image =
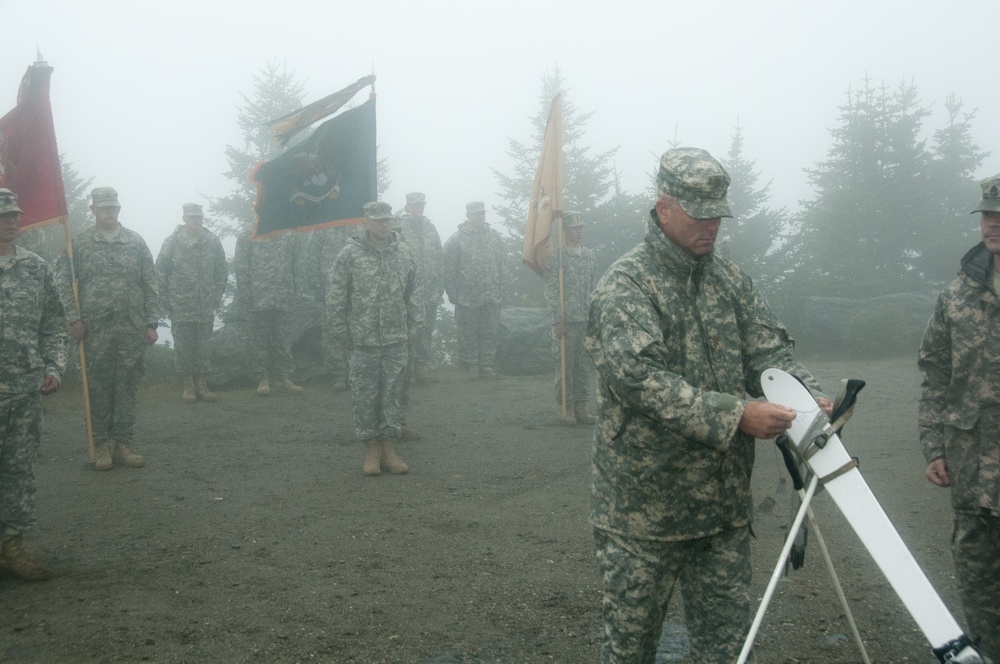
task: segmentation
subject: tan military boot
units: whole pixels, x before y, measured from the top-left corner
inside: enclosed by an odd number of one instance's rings
[[[121,465],[132,468],[140,468],[145,466],[144,458],[140,455],[133,452],[126,443],[117,443],[113,452],[113,459]]]
[[[195,388],[192,374],[186,374],[184,378],[182,394],[182,402],[187,403],[192,403],[196,402]]]
[[[409,468],[395,452],[395,441],[387,439],[382,441],[381,450],[381,465],[389,472],[393,474],[404,474],[408,473]]]
[[[364,441],[365,455],[363,470],[364,474],[368,476],[376,476],[381,474],[381,441],[373,439]]]
[[[213,402],[217,400],[217,395],[209,389],[205,375],[199,375],[195,382],[195,389],[196,395],[206,402]]]
[[[111,470],[112,466],[112,457],[108,444],[102,443],[95,446],[95,451],[94,464],[96,470],[101,471]]]
[[[420,433],[415,430],[411,428],[406,426],[401,426],[400,439],[402,441],[415,441],[420,439],[421,437]]]
[[[258,396],[270,396],[271,393],[269,384],[268,379],[264,378],[260,380],[257,390]]]
[[[285,378],[278,384],[286,391],[291,394],[301,394],[305,391],[301,386],[294,384],[289,378]]]
[[[578,403],[574,405],[574,416],[577,424],[588,425],[592,425],[596,423],[596,417],[589,412],[585,403]]]
[[[23,580],[30,581],[38,581],[50,578],[47,570],[31,559],[22,546],[22,534],[18,534],[3,542],[0,552],[0,568],[7,570]]]

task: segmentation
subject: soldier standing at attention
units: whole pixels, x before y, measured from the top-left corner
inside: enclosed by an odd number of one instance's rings
[[[128,467],[138,468],[146,465],[143,457],[133,451],[139,382],[143,374],[146,347],[158,340],[159,300],[153,258],[147,246],[139,234],[122,226],[118,220],[121,208],[117,191],[110,187],[98,187],[91,192],[95,224],[81,231],[73,241],[74,265],[79,294],[79,311],[74,301],[68,257],[61,257],[58,271],[60,292],[67,314],[70,335],[75,339],[84,339],[95,449],[95,470],[111,470],[113,461]]]
[[[257,392],[258,396],[269,396],[271,392],[269,378],[274,378],[279,386],[291,394],[302,394],[304,390],[290,380],[295,368],[291,351],[296,323],[294,313],[299,294],[302,245],[302,240],[295,232],[286,232],[279,235],[251,240],[248,233],[238,236],[234,259],[234,268],[239,298],[248,314],[250,352],[253,371],[258,382]]]
[[[160,297],[165,316],[170,319],[175,346],[175,364],[177,372],[183,377],[182,402],[193,403],[198,397],[205,401],[216,401],[216,396],[207,386],[207,376],[211,368],[210,342],[216,312],[221,305],[228,278],[228,269],[224,250],[218,237],[203,226],[204,213],[201,205],[194,203],[183,204],[182,225],[178,225],[173,234],[164,241],[156,261]]]
[[[503,265],[505,255],[501,236],[486,223],[485,205],[481,202],[471,202],[467,204],[467,219],[449,239],[443,248],[442,275],[445,289],[451,302],[455,307],[455,320],[458,330],[458,360],[470,380],[495,378],[494,362],[496,354],[500,307],[503,295]]]
[[[365,475],[379,475],[383,469],[394,474],[408,473],[408,466],[396,455],[395,446],[401,435],[402,417],[400,399],[408,361],[409,347],[420,332],[423,319],[423,296],[415,259],[407,246],[401,243],[392,228],[394,217],[390,204],[383,202],[371,202],[364,205],[365,233],[357,238],[352,238],[338,256],[330,272],[327,293],[328,319],[332,334],[351,352],[350,363],[352,400],[356,435],[364,444],[365,453],[363,471]]]
[[[982,241],[964,255],[958,277],[940,295],[920,348],[918,365],[923,379],[919,413],[919,435],[928,465],[924,475],[937,487],[950,487],[954,521],[951,544],[960,595],[971,635],[980,637],[980,652],[994,662],[1000,660],[1000,461],[1000,174],[981,181],[982,200],[973,213],[979,212]]]
[[[0,290],[3,294],[0,304],[0,543],[0,567],[29,582],[48,578],[48,572],[28,555],[23,546],[22,536],[35,524],[35,483],[33,470],[39,447],[43,414],[41,397],[56,392],[65,369],[67,340],[65,312],[48,265],[36,254],[15,246],[14,241],[18,234],[21,211],[15,194],[8,189],[0,189]]]
[[[544,294],[552,313],[553,335],[556,340],[565,339],[565,352],[566,394],[567,404],[572,404],[573,413],[577,424],[593,425],[596,419],[588,410],[593,379],[592,362],[583,345],[591,296],[597,281],[597,260],[593,250],[582,245],[584,226],[581,213],[574,211],[565,211],[562,218],[564,247],[548,258],[544,278]],[[559,348],[556,344],[557,363],[556,402],[562,404],[562,393]],[[561,265],[563,274],[562,302],[560,298],[559,270]]]
[[[756,438],[770,439],[788,429],[796,414],[791,408],[751,399],[761,395],[760,374],[769,367],[781,368],[803,379],[818,394],[817,381],[792,357],[792,340],[748,278],[731,262],[712,254],[722,217],[732,217],[726,196],[730,179],[723,166],[704,150],[680,147],[663,153],[657,177],[658,197],[648,219],[646,241],[617,260],[599,281],[592,299],[585,344],[594,359],[601,388],[593,454],[591,514],[603,587],[601,658],[602,664],[652,664],[673,588],[681,587],[692,662],[728,664],[737,659],[751,623],[750,566],[751,478]],[[817,401],[829,415],[833,405],[820,395]]]
[[[413,342],[411,368],[413,382],[420,384],[431,380],[426,374],[426,367],[432,358],[431,345],[433,332],[436,322],[438,308],[443,301],[443,287],[441,279],[441,266],[442,244],[438,231],[434,225],[424,214],[426,203],[425,195],[419,191],[406,194],[406,204],[404,213],[400,215],[401,240],[411,248],[417,262],[419,274],[423,285],[424,301],[421,305],[424,311],[424,322],[421,335]]]

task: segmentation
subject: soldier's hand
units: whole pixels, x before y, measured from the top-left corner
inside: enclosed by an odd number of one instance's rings
[[[553,333],[556,339],[561,338],[565,336],[566,328],[564,322],[553,323]]]
[[[145,333],[145,337],[147,345],[151,345],[155,344],[158,339],[158,334],[156,330],[148,326]]]
[[[773,438],[787,430],[791,425],[796,415],[793,409],[780,405],[767,402],[749,401],[744,412],[739,424],[739,429],[752,436],[759,439],[768,439]]]
[[[832,417],[834,404],[828,399],[824,397],[819,397],[816,401],[822,411],[826,414],[828,418]]]
[[[83,339],[86,333],[86,328],[82,321],[77,321],[69,325],[69,333],[74,339],[81,340]]]
[[[57,391],[60,385],[60,381],[54,376],[50,374],[45,374],[41,388],[41,392],[44,397]]]
[[[942,457],[932,460],[925,471],[925,477],[936,486],[945,488],[950,486],[950,479],[945,458]]]

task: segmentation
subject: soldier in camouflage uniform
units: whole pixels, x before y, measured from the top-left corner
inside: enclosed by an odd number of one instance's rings
[[[243,234],[237,240],[234,259],[234,269],[239,296],[248,313],[249,341],[252,368],[258,382],[257,395],[268,397],[271,393],[269,377],[275,379],[278,385],[291,394],[303,394],[303,388],[293,383],[291,377],[295,367],[291,352],[295,327],[294,311],[298,298],[302,255],[304,247],[303,238],[293,232],[286,232],[279,235],[258,239],[250,239],[249,234]]]
[[[160,315],[157,282],[152,255],[139,234],[122,226],[118,220],[120,206],[117,192],[108,186],[93,189],[91,210],[95,217],[95,224],[81,231],[73,241],[74,265],[79,294],[79,310],[74,301],[69,262],[66,256],[61,257],[58,268],[60,293],[66,310],[70,335],[84,343],[95,449],[95,469],[110,470],[114,461],[124,466],[137,468],[146,465],[143,457],[133,451],[139,381],[143,374],[146,347],[158,340],[157,326]]]
[[[326,290],[328,282],[328,274],[333,265],[338,254],[346,245],[351,236],[357,232],[357,226],[348,225],[314,230],[306,248],[305,261],[309,284],[313,291],[317,302],[324,303],[326,299]],[[322,340],[322,349],[326,374],[338,390],[347,388],[349,375],[348,362],[349,355],[342,345],[329,334],[329,325],[324,321]]]
[[[939,487],[951,487],[951,502],[955,514],[952,547],[959,588],[971,636],[979,636],[981,652],[994,661],[1000,661],[1000,477],[1000,279],[1000,173],[981,182],[983,194],[980,204],[973,212],[981,213],[982,241],[964,255],[958,276],[939,297],[920,349],[918,365],[922,375],[922,395],[919,407],[919,430],[923,451],[928,464],[925,476]]]
[[[217,309],[221,306],[228,278],[228,269],[224,250],[218,237],[203,226],[204,213],[200,204],[188,203],[183,206],[182,224],[164,241],[156,261],[160,296],[164,315],[170,319],[175,345],[175,364],[177,372],[183,376],[182,402],[193,403],[199,398],[205,401],[216,401],[216,396],[207,386],[207,376],[211,368],[210,341]]]
[[[33,581],[47,578],[48,572],[24,551],[22,536],[35,524],[35,483],[33,469],[40,443],[42,416],[41,396],[56,392],[65,369],[67,337],[65,312],[48,265],[36,254],[15,246],[21,212],[15,194],[8,189],[0,189],[0,290],[4,295],[0,302],[0,543],[0,567],[25,580]]]
[[[592,362],[583,347],[583,343],[591,296],[597,281],[597,260],[593,251],[582,245],[584,224],[581,213],[574,211],[564,211],[562,224],[565,246],[548,257],[544,278],[544,294],[552,313],[553,335],[557,342],[556,347],[557,365],[556,402],[562,404],[561,365],[558,340],[565,339],[566,400],[571,405],[577,424],[595,424],[595,418],[588,410],[591,387],[593,381]],[[560,265],[563,273],[561,300],[559,277]]]
[[[458,360],[470,380],[495,377],[494,365],[499,324],[499,313],[504,287],[504,250],[501,236],[485,222],[485,205],[481,202],[467,203],[467,219],[448,240],[443,248],[442,267],[443,286],[455,308],[455,320],[458,331]]]
[[[389,203],[371,202],[364,205],[366,233],[358,238],[353,238],[338,256],[330,273],[327,294],[328,319],[332,334],[350,351],[351,388],[356,435],[364,444],[365,452],[363,471],[366,475],[380,475],[382,468],[393,474],[405,474],[409,469],[394,450],[400,436],[402,417],[400,399],[408,358],[408,348],[420,332],[423,319],[423,296],[415,259],[411,251],[391,229],[394,218]]]
[[[750,569],[751,476],[756,438],[769,439],[788,429],[796,414],[783,406],[752,400],[761,394],[759,375],[770,366],[786,369],[818,391],[816,380],[792,358],[792,340],[748,278],[733,263],[712,254],[722,217],[732,217],[726,198],[730,177],[719,163],[702,149],[678,148],[663,154],[657,178],[658,197],[648,220],[646,241],[617,260],[599,281],[592,299],[585,342],[599,372],[599,415],[595,433],[590,521],[594,530],[603,585],[601,662],[653,664],[666,610],[677,582],[682,594],[692,662],[730,663],[736,660],[751,622]],[[833,405],[820,395],[819,403],[828,413]]]
[[[407,193],[405,210],[399,217],[400,239],[411,248],[416,258],[423,288],[424,301],[421,305],[424,311],[424,323],[420,337],[414,341],[412,350],[411,369],[413,381],[418,384],[434,380],[425,374],[426,367],[432,358],[431,347],[433,332],[436,322],[438,308],[443,301],[443,286],[441,278],[441,266],[442,244],[438,231],[434,225],[424,214],[426,198],[422,192]]]

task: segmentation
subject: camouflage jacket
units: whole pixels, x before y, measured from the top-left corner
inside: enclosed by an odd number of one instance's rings
[[[160,313],[157,280],[152,256],[145,242],[139,234],[122,226],[113,240],[109,241],[96,226],[92,225],[80,232],[73,241],[74,268],[78,286],[80,305],[79,314],[74,302],[68,258],[64,256],[59,260],[57,281],[69,324],[81,320],[88,329],[106,334],[144,333],[146,326],[159,321]]]
[[[304,285],[303,264],[302,257],[309,238],[296,232],[287,232],[265,239],[251,240],[248,235],[242,234],[238,237],[234,257],[234,269],[238,296],[241,305],[248,311],[262,311],[271,309],[291,311],[295,308],[300,290]]]
[[[356,346],[384,346],[404,342],[414,337],[423,320],[423,312],[419,303],[423,301],[422,288],[417,275],[416,260],[408,246],[400,242],[397,235],[393,233],[388,247],[378,251],[368,240],[366,235],[351,239],[338,256],[330,272],[327,293],[327,318],[331,333],[341,343],[351,342]]]
[[[475,230],[465,221],[445,244],[443,249],[442,268],[443,285],[451,303],[471,307],[477,307],[487,303],[500,304],[503,298],[504,278],[503,267],[505,255],[501,236],[487,224],[483,229]]]
[[[174,233],[164,241],[156,261],[156,268],[159,281],[159,292],[164,315],[174,321],[213,323],[216,311],[221,304],[228,278],[228,269],[224,250],[220,241],[214,234],[204,228],[195,240],[189,239],[185,225],[178,225]]]
[[[992,256],[981,242],[964,256],[959,276],[940,295],[920,348],[918,366],[922,375],[922,394],[919,404],[919,433],[926,461],[945,457],[951,482],[952,504],[956,511],[976,513],[985,508],[995,516],[1000,515],[1000,299],[992,287]]]
[[[578,255],[566,249],[558,250],[548,257],[544,277],[544,295],[551,309],[553,324],[564,320],[569,323],[587,322],[591,296],[597,281],[597,259],[592,249],[582,246]],[[563,307],[561,311],[559,293],[559,260],[562,255],[563,279]]]
[[[438,231],[432,222],[424,216],[416,218],[405,212],[398,218],[401,225],[401,240],[410,247],[415,256],[422,283],[424,296],[424,307],[441,304],[443,300],[443,286],[441,276],[442,245]]]
[[[312,232],[304,256],[304,275],[309,288],[320,302],[324,301],[329,272],[332,268],[337,256],[347,244],[351,237],[364,232],[362,227],[355,225],[347,225],[317,229]]]
[[[593,526],[630,538],[676,542],[708,536],[729,528],[746,526],[752,518],[751,473],[754,461],[755,439],[737,429],[750,395],[760,396],[760,372],[774,366],[800,376],[818,391],[818,383],[792,356],[793,341],[749,280],[732,262],[709,254],[696,260],[667,239],[650,219],[645,242],[618,259],[599,282],[592,298],[585,345],[595,361],[600,383],[599,414],[593,450],[591,520]]]
[[[68,338],[65,311],[55,284],[54,277],[47,263],[39,256],[15,245],[15,251],[9,263],[0,270],[0,344],[0,393],[28,393],[39,391],[45,375],[53,375],[59,380],[65,370]]]

